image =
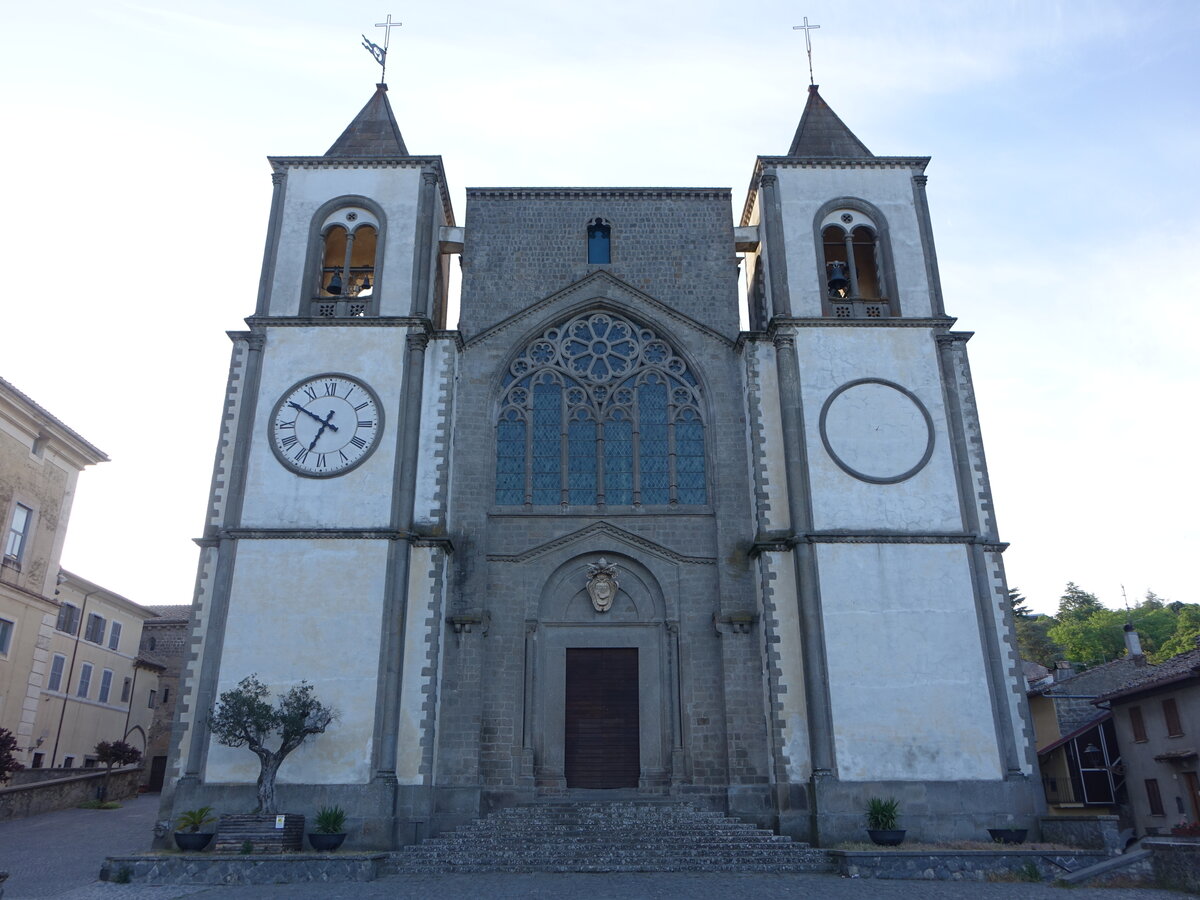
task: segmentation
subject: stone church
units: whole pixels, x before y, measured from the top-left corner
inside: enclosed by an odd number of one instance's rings
[[[204,720],[219,695],[252,672],[279,692],[307,679],[339,718],[289,758],[279,773],[281,808],[310,815],[321,805],[339,803],[350,813],[351,847],[389,848],[412,842],[507,806],[547,799],[641,796],[680,799],[821,844],[861,838],[867,798],[895,796],[911,838],[978,837],[999,824],[1033,825],[1041,801],[1016,651],[964,334],[944,310],[926,193],[926,158],[875,156],[812,88],[787,154],[758,157],[737,215],[729,188],[469,188],[463,225],[455,218],[440,157],[409,154],[382,85],[324,156],[271,157],[274,188],[256,308],[234,343],[194,599],[192,653],[180,700],[163,814],[205,804],[236,813],[253,806],[256,757],[212,742]],[[450,266],[461,265],[460,320],[446,322]]]

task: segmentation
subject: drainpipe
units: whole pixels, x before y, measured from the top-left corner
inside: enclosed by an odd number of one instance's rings
[[[83,631],[86,621],[86,604],[89,597],[99,592],[99,589],[85,594],[82,601],[79,620],[74,637],[74,643],[70,666],[67,677],[58,726],[52,753],[50,768],[54,768],[65,718],[65,713],[70,695],[81,632]]]

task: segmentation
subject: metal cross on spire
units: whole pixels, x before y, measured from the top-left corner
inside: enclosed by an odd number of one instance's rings
[[[403,24],[398,22],[393,23],[389,13],[384,23],[376,23],[374,27],[385,29],[385,36],[384,45],[381,47],[363,36],[362,46],[367,49],[381,66],[381,83],[386,82],[386,59],[390,37],[390,30],[394,27],[399,27]]]
[[[804,25],[793,26],[793,30],[803,30],[805,38],[810,74],[810,86],[816,83],[813,75],[812,56],[812,48],[810,36],[811,30],[818,29],[822,26],[816,25],[810,25],[806,16],[803,19]]]

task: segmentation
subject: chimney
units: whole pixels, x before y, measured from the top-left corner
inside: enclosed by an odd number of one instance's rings
[[[1073,663],[1068,660],[1060,660],[1055,663],[1054,680],[1057,683],[1067,680],[1075,676],[1075,672],[1073,667]]]
[[[1138,634],[1131,622],[1124,625],[1124,636],[1127,652],[1127,656],[1134,661],[1135,665],[1145,665],[1146,660],[1140,643],[1140,639]]]

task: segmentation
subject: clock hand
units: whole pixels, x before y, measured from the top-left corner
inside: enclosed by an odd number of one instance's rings
[[[288,405],[299,411],[304,413],[331,430],[337,433],[338,429],[337,426],[330,423],[328,419],[332,417],[334,411],[331,411],[324,421],[317,415],[306,408],[293,401],[289,401]]]
[[[316,444],[327,427],[334,431],[338,429],[334,426],[330,422],[334,414],[334,410],[330,410],[324,421],[315,416],[321,424],[308,449],[311,453],[314,449]]]

